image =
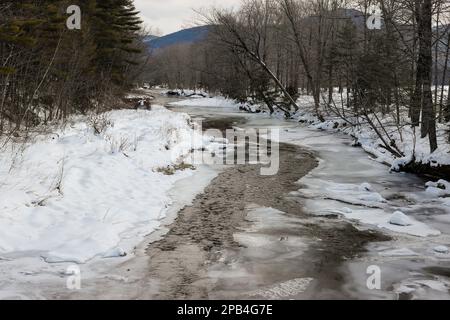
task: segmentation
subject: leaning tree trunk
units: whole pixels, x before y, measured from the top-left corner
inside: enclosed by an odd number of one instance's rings
[[[290,104],[294,107],[295,111],[296,111],[300,110],[296,102],[289,92],[288,92],[286,88],[272,71],[262,59],[258,56],[253,53],[249,53],[252,58],[261,66],[272,79],[285,96],[290,102]]]

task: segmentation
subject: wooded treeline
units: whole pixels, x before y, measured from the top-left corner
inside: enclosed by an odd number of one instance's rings
[[[109,105],[114,95],[119,95],[131,85],[138,66],[142,59],[143,48],[140,39],[141,22],[132,0],[85,0],[77,1],[55,0],[35,0],[9,1],[1,0],[0,5],[0,135],[6,132],[10,133],[45,122],[61,119],[78,112],[84,113],[90,110],[100,110]],[[77,4],[81,9],[81,30],[69,30],[65,24],[70,15],[66,11],[69,5]]]
[[[297,100],[300,94],[310,94],[313,98],[314,112],[319,119],[323,119],[324,115],[332,113],[346,120],[363,117],[376,130],[383,142],[384,148],[396,156],[402,156],[402,152],[391,137],[389,130],[382,126],[378,115],[390,115],[399,127],[410,125],[420,128],[420,136],[429,137],[431,152],[437,148],[436,122],[448,122],[450,118],[450,99],[443,85],[448,85],[450,81],[449,64],[449,17],[450,3],[443,0],[364,0],[354,1],[336,0],[244,0],[239,11],[214,9],[202,14],[204,22],[211,26],[209,39],[200,44],[178,46],[166,49],[154,57],[153,74],[155,82],[167,84],[171,87],[186,88],[200,87],[212,91],[218,91],[232,98],[244,101],[251,97],[253,101],[262,102],[272,111],[282,109],[288,117],[293,111],[298,109]],[[379,8],[383,17],[381,29],[369,29],[366,24],[373,5]]]

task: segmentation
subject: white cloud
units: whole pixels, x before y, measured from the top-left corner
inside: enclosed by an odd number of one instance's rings
[[[241,1],[242,0],[135,0],[135,7],[141,12],[141,16],[145,23],[153,28],[158,28],[165,34],[177,31],[185,27],[194,25],[199,21],[197,13],[193,10],[206,9],[212,6],[225,7],[238,7]]]

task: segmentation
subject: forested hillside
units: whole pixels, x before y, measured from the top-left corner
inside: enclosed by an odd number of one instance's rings
[[[212,92],[216,91],[239,101],[265,105],[272,113],[278,110],[290,117],[296,112],[304,112],[305,108],[297,99],[302,95],[311,96],[314,116],[322,122],[329,114],[340,120],[348,127],[369,126],[379,139],[381,148],[395,158],[411,157],[402,145],[409,144],[414,157],[416,142],[423,138],[421,142],[431,154],[446,140],[444,126],[450,119],[450,101],[447,87],[450,81],[449,66],[450,21],[448,1],[417,0],[395,1],[351,1],[331,0],[327,1],[273,0],[245,0],[239,10],[225,9],[212,9],[203,15],[203,22],[216,26],[210,29],[210,36],[202,44],[172,46],[155,58],[153,75],[156,82],[167,84],[171,87],[186,88],[200,87]],[[368,23],[372,17],[379,17],[379,27],[372,28]],[[402,130],[406,127],[416,129],[407,133]]]
[[[160,37],[151,37],[147,43],[151,51],[154,52],[157,50],[166,48],[174,45],[187,44],[195,44],[207,38],[209,32],[210,26],[200,26],[183,30]]]
[[[130,86],[137,71],[137,67],[142,60],[141,56],[142,48],[140,37],[141,22],[132,0],[90,0],[78,1],[81,11],[81,29],[70,30],[65,24],[70,15],[66,11],[73,1],[59,0],[25,0],[23,1],[1,1],[0,6],[0,134],[58,119],[62,119],[73,113],[103,109],[114,95],[118,95]]]

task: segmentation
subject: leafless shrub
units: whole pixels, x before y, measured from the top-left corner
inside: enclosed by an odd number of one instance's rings
[[[96,135],[100,135],[104,133],[109,127],[113,127],[113,123],[107,115],[107,114],[103,113],[101,114],[94,114],[90,116],[89,115],[88,121],[89,125],[93,128],[94,132]]]
[[[109,151],[111,154],[118,153],[122,153],[127,156],[124,152],[132,148],[132,144],[129,141],[128,137],[122,136],[119,138],[112,138],[110,137],[108,138],[109,142]]]

